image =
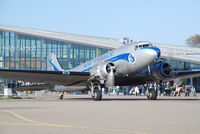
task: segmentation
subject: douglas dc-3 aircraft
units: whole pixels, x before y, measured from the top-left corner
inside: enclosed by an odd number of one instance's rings
[[[18,87],[18,89],[25,90],[41,90],[48,89],[57,92],[62,92],[59,96],[60,99],[63,99],[63,92],[84,91],[88,90],[91,91],[93,100],[102,100],[102,94],[101,89],[105,87],[110,88],[114,88],[114,86],[133,85],[137,85],[151,83],[159,83],[165,80],[175,79],[175,78],[179,77],[183,78],[190,77],[200,76],[200,71],[185,71],[173,72],[170,65],[168,63],[156,62],[159,58],[161,53],[159,48],[153,47],[151,43],[147,42],[139,42],[132,44],[123,46],[117,49],[110,51],[107,53],[87,62],[76,67],[70,70],[63,70],[59,64],[54,54],[50,54],[47,58],[48,66],[48,71],[20,70],[16,70],[0,69],[0,78],[8,79],[13,80],[19,80],[38,83],[44,83],[32,86],[24,87]],[[153,88],[148,88],[147,91],[147,98],[154,101],[157,97],[157,91]]]

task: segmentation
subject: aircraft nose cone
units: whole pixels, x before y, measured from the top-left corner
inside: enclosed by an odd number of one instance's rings
[[[148,50],[148,54],[152,55],[150,56],[155,56],[156,59],[160,59],[159,58],[161,54],[161,52],[159,48],[155,47],[149,47]]]
[[[159,59],[160,57],[160,53],[161,53],[159,48],[155,47],[151,47],[148,49],[151,49],[151,53],[150,51],[151,54],[156,56],[156,59]]]
[[[159,48],[155,47],[151,48],[156,52],[157,55],[157,59],[159,59],[161,52]]]

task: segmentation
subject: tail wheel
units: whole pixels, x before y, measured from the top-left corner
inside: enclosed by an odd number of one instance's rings
[[[157,91],[154,89],[149,89],[147,95],[147,99],[150,100],[156,100],[157,98]]]
[[[94,93],[92,97],[94,99],[92,100],[99,101],[102,99],[102,92],[98,89],[94,89]]]

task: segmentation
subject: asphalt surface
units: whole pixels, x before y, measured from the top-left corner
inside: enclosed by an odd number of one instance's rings
[[[143,96],[110,96],[104,95],[102,101],[92,101],[90,95],[68,95],[62,100],[58,100],[57,96],[47,96],[29,100],[0,100],[0,133],[3,134],[129,134],[127,133],[137,134],[200,134],[200,97],[158,97],[158,100],[154,101],[149,101]]]

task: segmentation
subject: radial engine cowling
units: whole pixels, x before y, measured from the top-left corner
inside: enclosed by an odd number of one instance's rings
[[[115,71],[115,65],[112,63],[106,63],[108,64],[104,64],[99,67],[99,71],[100,75],[104,77],[105,78],[107,78],[108,74],[109,74],[112,68],[115,73],[116,69]]]
[[[154,77],[156,79],[162,79],[167,77],[171,77],[172,75],[172,69],[170,65],[171,64],[165,63],[156,63],[152,65],[150,69],[151,69],[151,73],[152,77]]]

